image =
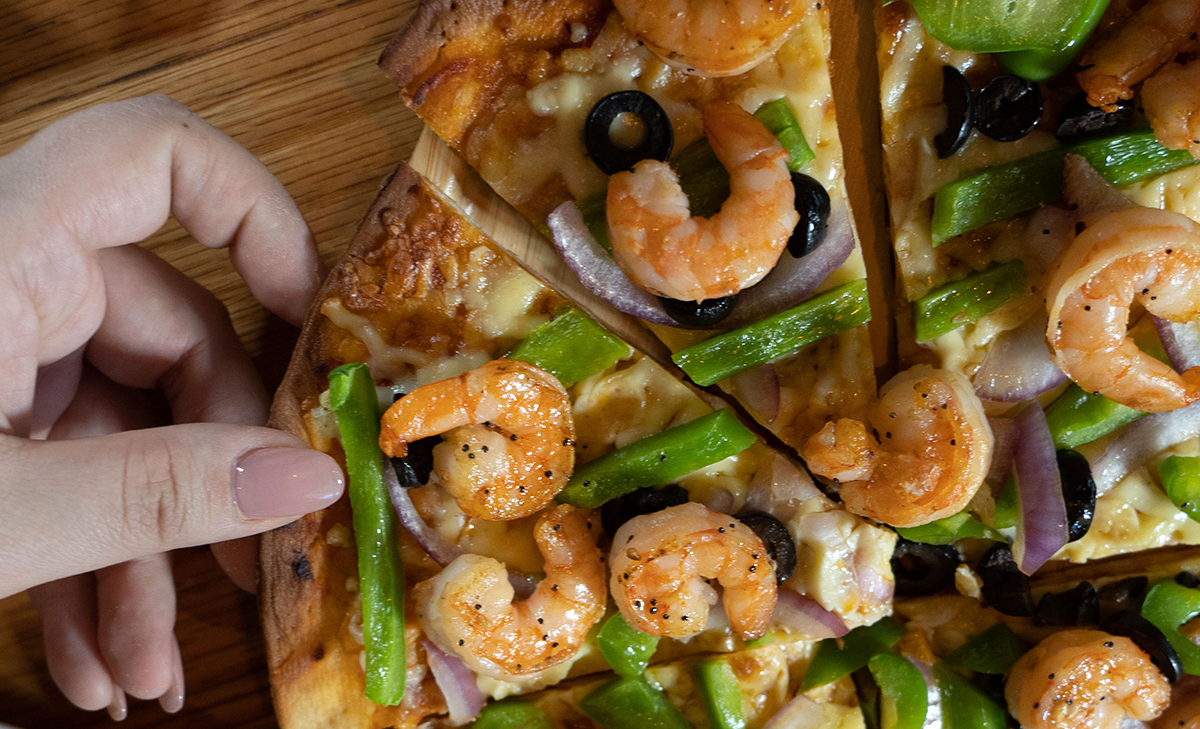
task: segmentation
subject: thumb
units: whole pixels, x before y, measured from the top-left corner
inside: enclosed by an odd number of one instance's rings
[[[287,434],[266,428],[200,423],[133,431],[69,441],[37,441],[0,435],[0,565],[0,598],[31,586],[167,550],[228,540],[267,531],[334,503],[344,491],[343,473],[335,460]]]

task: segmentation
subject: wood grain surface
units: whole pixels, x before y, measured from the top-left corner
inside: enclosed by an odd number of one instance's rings
[[[374,63],[388,38],[401,28],[416,0],[240,0],[9,0],[0,7],[0,155],[11,152],[48,123],[91,105],[152,93],[166,94],[188,105],[262,159],[296,200],[317,239],[325,263],[331,263],[349,239],[387,172],[413,153],[423,126],[402,104]],[[254,597],[235,590],[206,549],[191,549],[174,555],[179,600],[177,630],[184,661],[187,695],[182,713],[167,716],[155,702],[131,702],[127,725],[135,727],[275,727]],[[847,179],[856,219],[873,272],[872,307],[886,313],[891,281],[889,247],[875,244],[885,233],[879,145],[877,82],[871,0],[837,0],[831,4],[834,45],[834,88],[847,158]],[[74,710],[57,692],[45,666],[40,620],[24,595],[0,600],[0,722],[26,728],[111,725],[108,715]],[[278,383],[297,332],[257,304],[222,252],[205,249],[172,222],[143,244],[213,291],[225,303],[238,332],[270,388]],[[893,346],[890,317],[877,315],[872,325],[877,362],[886,363]]]

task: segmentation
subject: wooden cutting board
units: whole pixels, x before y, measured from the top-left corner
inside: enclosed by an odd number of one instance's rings
[[[150,93],[167,94],[191,107],[259,157],[295,198],[319,244],[324,262],[332,263],[351,236],[385,176],[415,149],[423,126],[398,100],[374,62],[388,39],[401,28],[417,0],[250,0],[11,0],[0,7],[0,154],[7,154],[52,121],[92,105]],[[131,701],[128,727],[275,727],[254,598],[236,591],[204,549],[177,552],[174,569],[179,596],[177,634],[182,648],[187,686],[185,709],[172,717],[153,702]],[[865,251],[875,251],[874,311],[885,312],[891,264],[887,246],[872,246],[885,231],[879,143],[877,87],[872,12],[875,0],[837,0],[831,5],[835,43],[835,94],[847,157],[847,179]],[[0,721],[27,729],[111,726],[106,713],[84,713],[65,704],[46,670],[39,617],[23,595],[0,600]],[[202,248],[172,221],[143,244],[213,291],[225,304],[241,338],[271,388],[279,381],[297,332],[258,306],[222,252]],[[434,146],[412,161],[433,175],[447,172],[455,162]],[[884,362],[891,347],[890,322],[878,314],[873,325],[877,361]],[[486,224],[516,235],[497,206]]]

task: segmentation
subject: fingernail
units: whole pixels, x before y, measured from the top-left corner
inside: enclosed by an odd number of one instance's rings
[[[340,497],[345,487],[341,469],[333,458],[319,451],[297,448],[266,448],[246,453],[236,462],[232,479],[235,500],[242,513],[248,518],[297,517],[328,506]]]
[[[176,713],[182,709],[184,702],[184,680],[181,656],[178,641],[174,639],[173,658],[173,680],[167,690],[158,700],[161,707],[167,713]]]
[[[127,706],[126,696],[123,690],[114,684],[113,689],[113,698],[107,710],[111,719],[116,722],[123,721],[127,716],[128,711]]]

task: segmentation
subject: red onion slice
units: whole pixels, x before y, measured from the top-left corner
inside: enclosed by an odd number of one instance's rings
[[[990,482],[1000,482],[1006,480],[1011,472],[1017,437],[1017,430],[1013,418],[997,416],[988,418],[988,422],[993,434],[992,458],[985,481]]]
[[[849,629],[840,616],[824,608],[814,599],[786,587],[778,589],[775,609],[771,620],[771,624],[782,626],[800,635],[806,640],[818,640],[841,637],[848,633]]]
[[[1172,365],[1177,371],[1183,372],[1192,367],[1200,365],[1200,321],[1177,323],[1154,316],[1154,322],[1165,350]]]
[[[1020,402],[1031,399],[1065,381],[1067,376],[1053,363],[1045,336],[1049,317],[1044,310],[1040,311],[1017,328],[1002,335],[992,344],[973,381],[975,393],[982,399],[1006,402]]]
[[[444,567],[462,554],[462,550],[447,540],[440,534],[426,524],[413,504],[406,490],[400,485],[390,461],[385,456],[383,467],[384,478],[394,507],[400,522],[409,532],[418,544],[435,562]]]
[[[1064,171],[1062,189],[1064,204],[1072,209],[1079,218],[1101,211],[1114,211],[1129,208],[1135,205],[1110,183],[1081,155],[1067,154],[1064,160]]]
[[[778,373],[773,364],[768,363],[740,372],[732,378],[732,388],[741,395],[740,400],[744,403],[755,417],[769,424],[774,423],[779,414],[781,392]]]
[[[1018,435],[1014,461],[1021,517],[1017,524],[1013,550],[1014,557],[1021,571],[1028,575],[1033,573],[1068,542],[1067,514],[1053,441],[1041,405],[1035,400],[1014,419]]]
[[[1200,402],[1176,410],[1150,415],[1130,424],[1124,433],[1115,439],[1092,465],[1093,477],[1096,483],[1098,497],[1111,489],[1133,470],[1143,465],[1167,449],[1184,441],[1200,436]]]
[[[482,709],[485,703],[485,698],[478,688],[473,674],[458,657],[442,652],[431,640],[425,639],[421,642],[427,653],[427,661],[436,683],[447,703],[450,721],[457,725],[464,724],[476,716]]]

